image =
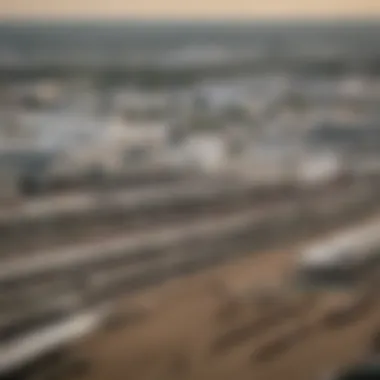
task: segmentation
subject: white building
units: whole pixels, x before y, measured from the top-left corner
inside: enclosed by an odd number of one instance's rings
[[[224,169],[227,159],[228,146],[222,136],[211,133],[201,133],[188,136],[183,142],[170,152],[171,161],[177,163],[177,165],[190,166],[210,174],[215,173],[219,173]]]
[[[20,131],[17,135],[3,136],[0,140],[0,152],[6,153],[9,158],[9,149],[14,153],[12,157],[19,152],[18,156],[30,151],[33,157],[43,154],[49,162],[49,173],[65,175],[71,173],[78,173],[95,168],[107,171],[120,170],[124,167],[136,165],[136,161],[158,160],[166,146],[169,132],[168,127],[164,123],[146,122],[130,122],[115,118],[99,117],[74,113],[35,113],[22,113],[17,121]],[[25,166],[28,160],[19,160],[15,158],[11,160]]]
[[[342,168],[342,164],[338,156],[332,152],[327,151],[325,152],[320,152],[316,154],[312,154],[304,155],[299,159],[296,171],[297,180],[302,183],[306,185],[316,185],[325,182],[327,182],[337,176],[341,172]]]
[[[167,143],[169,130],[166,124],[150,122],[141,123],[137,122],[126,122],[121,119],[116,118],[107,120],[102,129],[96,131],[92,138],[86,141],[69,146],[62,150],[61,154],[54,168],[55,172],[61,172],[70,171],[74,167],[79,171],[84,171],[90,168],[98,168],[108,172],[119,171],[125,168],[132,167],[141,163],[147,163],[160,160]]]

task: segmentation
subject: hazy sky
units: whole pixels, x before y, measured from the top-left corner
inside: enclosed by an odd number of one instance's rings
[[[70,17],[74,16],[81,17],[150,17],[242,17],[268,18],[289,17],[348,17],[352,18],[357,16],[362,17],[380,15],[380,0],[0,0],[0,17],[14,16],[19,17]]]

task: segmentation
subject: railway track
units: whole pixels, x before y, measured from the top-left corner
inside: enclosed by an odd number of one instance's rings
[[[133,234],[143,230],[155,229],[163,225],[174,226],[183,223],[191,223],[212,216],[216,217],[250,208],[261,208],[290,201],[307,202],[320,195],[341,191],[360,185],[355,183],[333,183],[328,186],[317,189],[308,189],[290,184],[284,184],[276,186],[259,186],[255,183],[241,182],[229,183],[211,180],[197,183],[187,182],[131,191],[115,191],[98,196],[86,194],[30,202],[15,210],[0,213],[0,249],[2,257],[33,253],[45,249],[88,241],[101,240],[124,233]],[[378,188],[378,186],[371,186],[374,190]]]
[[[22,177],[19,184],[19,191],[24,197],[31,198],[39,198],[51,195],[74,193],[80,191],[90,191],[94,189],[102,190],[106,189],[111,190],[115,190],[123,188],[136,188],[144,186],[154,186],[174,183],[198,176],[194,173],[181,169],[161,165],[153,166],[154,165],[145,167],[134,169],[113,174],[105,174],[96,172],[85,174],[61,177],[54,175],[47,177]]]
[[[93,265],[103,266],[115,257],[116,262],[124,257],[127,263],[144,262],[158,255],[153,252],[168,249],[167,244],[174,246],[187,239],[193,243],[193,247],[212,237],[230,233],[237,233],[237,240],[244,236],[244,231],[248,229],[259,248],[275,235],[277,239],[281,235],[286,236],[289,228],[296,228],[298,234],[308,230],[303,222],[307,222],[311,229],[326,219],[325,226],[330,225],[336,220],[341,223],[340,217],[350,221],[350,215],[356,219],[361,211],[364,215],[372,210],[373,202],[377,199],[376,193],[367,188],[353,188],[345,194],[323,194],[306,204],[300,204],[296,201],[292,200],[268,207],[247,209],[244,213],[240,207],[220,217],[212,214],[205,218],[199,218],[198,223],[193,225],[187,222],[180,224],[175,227],[167,226],[153,229],[153,231],[144,231],[129,237],[122,234],[116,234],[102,243],[79,244],[66,248],[61,248],[37,253],[33,256],[18,256],[7,259],[3,259],[0,271],[0,282],[3,286],[11,280],[18,281],[24,277],[32,276],[40,276],[47,272],[59,270],[69,270],[90,264],[90,270],[93,271]]]
[[[322,197],[310,204],[311,209],[301,208],[296,202],[259,210],[249,210],[244,213],[238,212],[220,219],[210,218],[195,225],[185,225],[174,228],[164,228],[158,231],[144,233],[130,237],[121,236],[117,239],[111,239],[101,244],[88,244],[43,252],[34,257],[25,257],[3,261],[0,271],[0,285],[3,290],[0,309],[12,313],[8,320],[17,320],[14,313],[29,314],[28,300],[35,307],[37,298],[43,300],[44,305],[50,296],[55,305],[60,296],[68,298],[73,306],[83,304],[83,299],[78,300],[77,295],[86,292],[86,302],[95,303],[122,292],[148,285],[150,281],[161,281],[174,275],[178,275],[236,257],[240,252],[258,250],[278,244],[282,244],[296,233],[299,238],[311,233],[302,227],[308,214],[314,221],[314,230],[319,231],[337,227],[343,217],[348,223],[352,212],[357,219],[357,207],[351,195],[338,194],[334,197]],[[326,203],[330,205],[328,214],[318,212]],[[363,193],[356,201],[363,207],[363,201],[368,194]],[[366,213],[374,210],[369,202]]]
[[[38,332],[48,328],[52,331],[64,322],[76,324],[76,316],[89,311],[94,320],[101,320],[98,314],[105,311],[105,306],[120,295],[137,290],[168,279],[236,258],[245,252],[258,251],[323,232],[339,227],[343,222],[350,223],[362,216],[376,212],[377,191],[374,187],[357,184],[343,190],[339,185],[303,198],[303,202],[292,198],[258,208],[239,207],[226,213],[213,214],[210,208],[208,217],[200,216],[196,224],[186,220],[175,227],[168,225],[128,236],[120,233],[102,243],[84,244],[41,252],[33,256],[19,256],[2,260],[0,271],[0,357],[12,352],[15,359],[0,363],[0,373],[9,371],[33,358],[32,354],[23,354],[22,341],[34,342],[33,350],[42,352],[47,347],[58,346],[67,341],[59,334],[53,334],[56,338],[55,343],[47,343],[38,338]]]
[[[196,219],[200,219],[209,215],[221,215],[239,209],[243,210],[248,207],[261,207],[273,203],[279,203],[288,198],[295,199],[300,196],[300,190],[294,189],[289,185],[267,188],[260,188],[257,184],[247,183],[221,183],[217,181],[205,181],[200,183],[185,182],[174,185],[157,187],[140,190],[112,192],[101,197],[88,194],[30,202],[18,209],[11,211],[0,213],[0,248],[2,256],[25,253],[66,244],[110,236],[119,233],[132,233],[144,229],[155,228],[164,224],[173,225],[186,221],[191,222]]]

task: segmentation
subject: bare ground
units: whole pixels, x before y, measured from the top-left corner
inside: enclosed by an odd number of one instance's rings
[[[89,363],[89,371],[80,379],[97,380],[119,379],[148,380],[159,380],[184,379],[188,380],[231,379],[312,379],[337,366],[355,360],[368,350],[370,338],[380,327],[380,303],[371,300],[349,319],[338,323],[339,327],[329,326],[326,322],[326,317],[335,308],[340,308],[356,299],[356,295],[328,294],[315,296],[289,293],[282,285],[284,277],[292,266],[291,254],[271,252],[243,259],[236,263],[177,280],[129,299],[122,300],[118,306],[118,322],[93,334],[74,348],[74,354]],[[264,284],[282,291],[279,298],[259,305],[256,293]],[[66,378],[75,379],[75,374],[68,374]],[[133,311],[137,317],[129,318]]]

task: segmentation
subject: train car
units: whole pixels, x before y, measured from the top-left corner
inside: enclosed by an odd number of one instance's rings
[[[49,352],[53,352],[63,347],[67,344],[88,334],[98,326],[103,318],[102,311],[90,311],[75,315],[69,314],[64,318],[57,320],[43,326],[38,329],[29,331],[22,336],[0,345],[0,378],[7,376],[11,377],[16,371],[34,362],[47,356]]]
[[[354,283],[362,278],[363,274],[376,265],[380,263],[380,219],[367,225],[351,229],[326,240],[305,248],[300,254],[297,269],[297,278],[303,284],[312,284],[317,285],[326,284],[345,285]]]

